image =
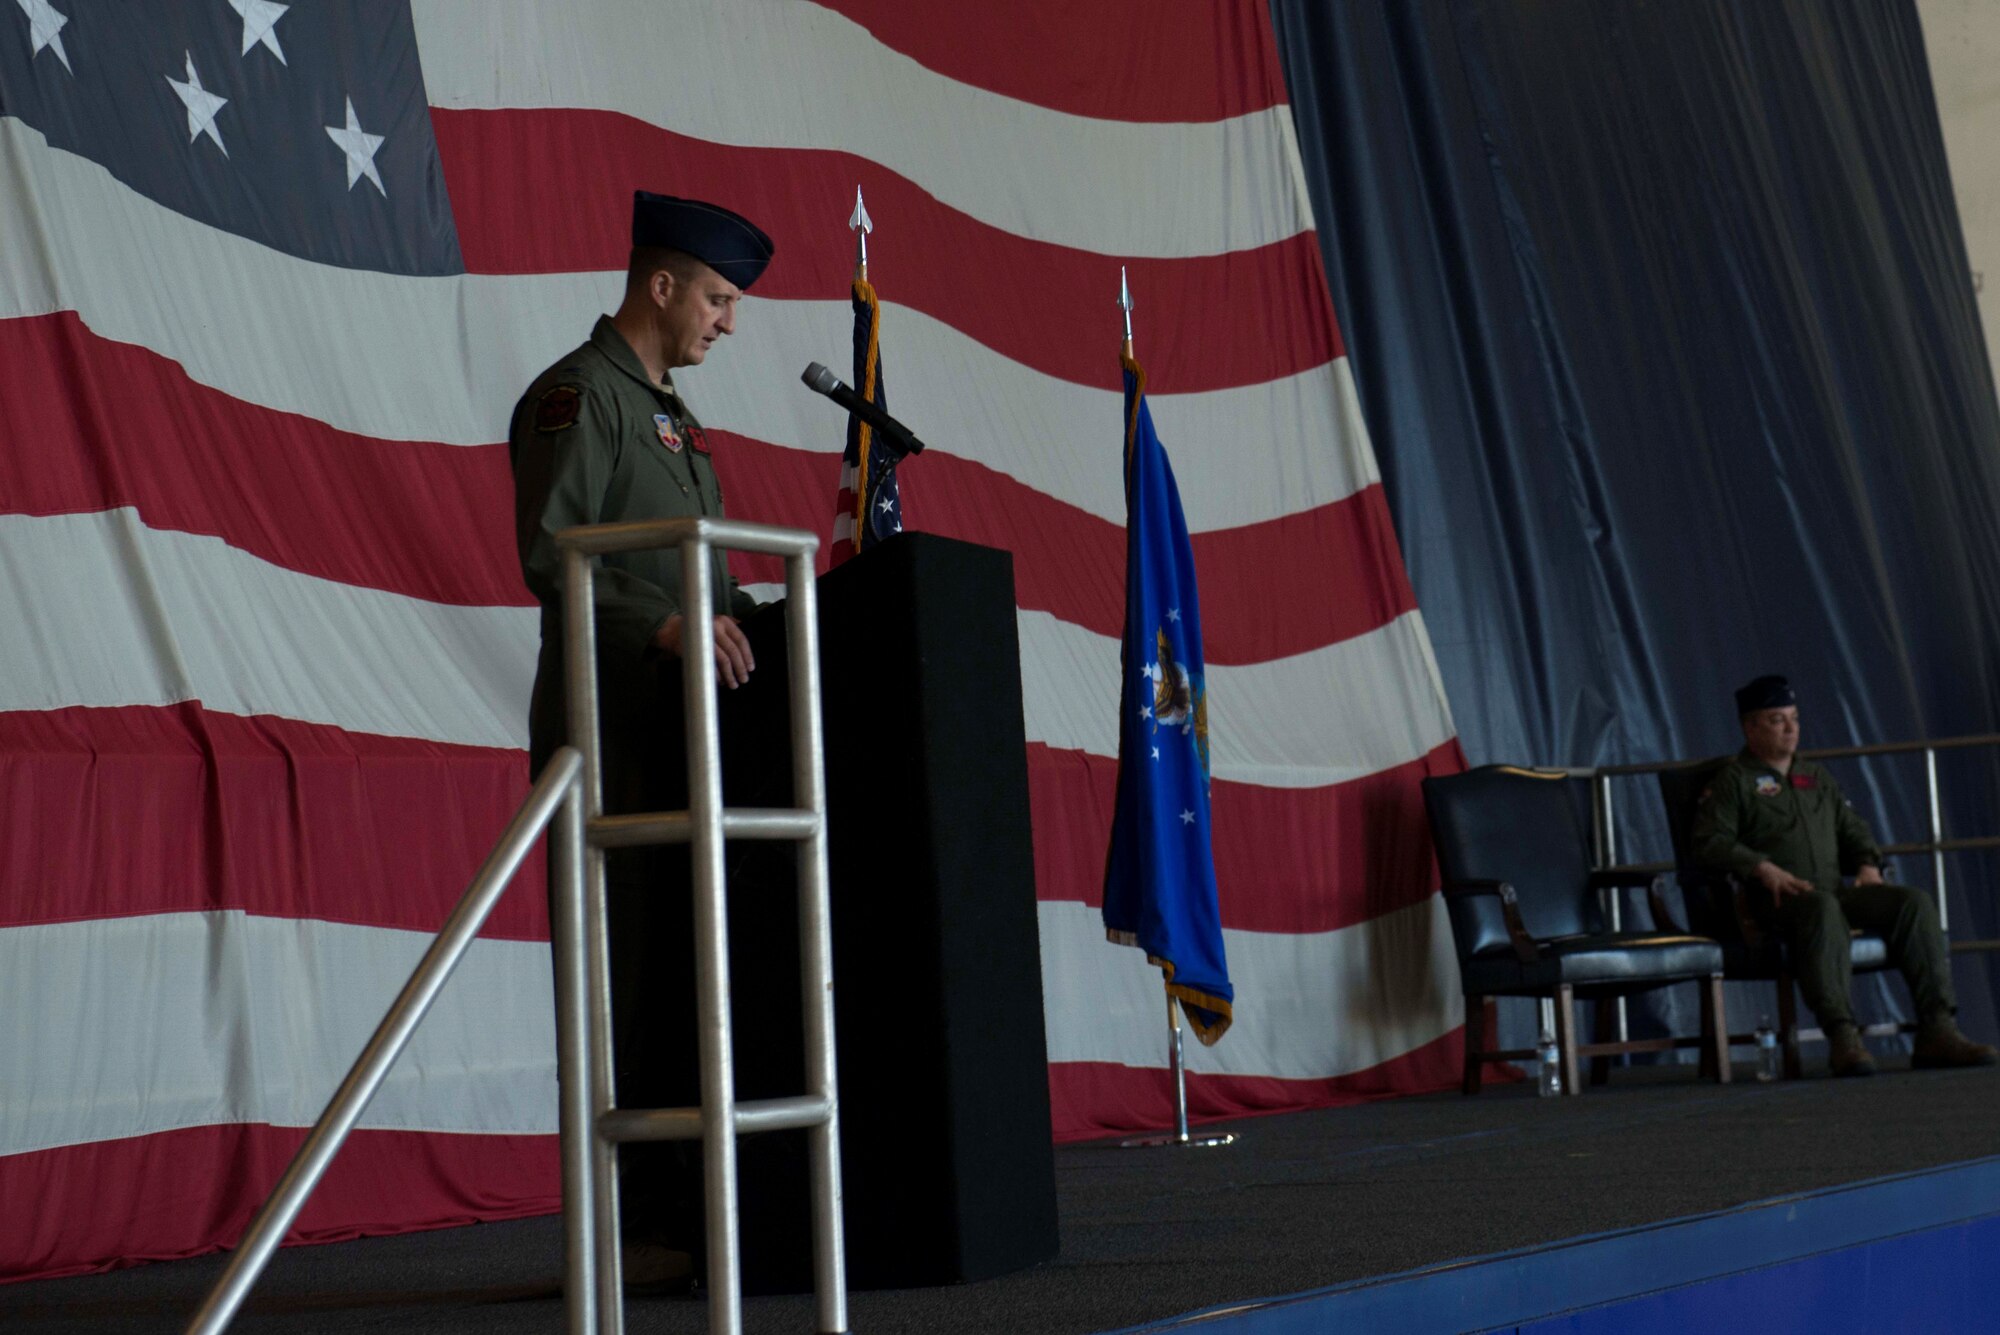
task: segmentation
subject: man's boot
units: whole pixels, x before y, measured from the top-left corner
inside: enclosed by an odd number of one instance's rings
[[[1991,1046],[1975,1043],[1961,1033],[1950,1013],[1942,1013],[1928,1018],[1920,1023],[1915,1042],[1912,1059],[1912,1069],[1988,1066],[2000,1063],[2000,1051]]]
[[[1833,1025],[1828,1032],[1830,1074],[1834,1077],[1861,1077],[1873,1075],[1877,1067],[1862,1041],[1858,1028],[1852,1023]]]

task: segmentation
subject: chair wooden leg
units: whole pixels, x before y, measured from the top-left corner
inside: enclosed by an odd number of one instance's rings
[[[1711,974],[1703,991],[1703,1024],[1704,1050],[1717,1083],[1728,1084],[1732,1078],[1729,1056],[1729,1036],[1723,992],[1723,977],[1719,974]]]
[[[1555,1008],[1556,1038],[1561,1061],[1564,1094],[1578,1097],[1582,1091],[1577,1048],[1578,1044],[1574,1015],[1573,987],[1567,983],[1558,986]]]
[[[1796,990],[1795,984],[1788,972],[1780,972],[1776,981],[1779,1030],[1779,1040],[1781,1045],[1784,1079],[1797,1080],[1802,1077],[1802,1064],[1800,1048]]]
[[[1716,1073],[1716,1061],[1714,1047],[1710,1040],[1713,1018],[1708,990],[1698,985],[1701,1041],[1698,1047],[1698,1079],[1712,1079]],[[1724,1030],[1723,1041],[1723,1064],[1727,1065],[1727,1034]]]
[[[1482,1057],[1486,1006],[1484,998],[1469,994],[1465,995],[1465,1043],[1461,1093],[1468,1096],[1476,1095],[1481,1091],[1483,1062]]]
[[[1593,1042],[1601,1044],[1615,1041],[1616,1021],[1616,999],[1606,997],[1600,999],[1595,1003],[1593,1021]],[[1606,1084],[1613,1059],[1609,1054],[1599,1054],[1591,1058],[1590,1084],[1600,1086]]]

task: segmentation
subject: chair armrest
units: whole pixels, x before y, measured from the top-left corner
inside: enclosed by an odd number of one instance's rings
[[[1718,878],[1728,889],[1731,895],[1740,932],[1746,945],[1754,950],[1762,949],[1766,935],[1766,930],[1750,907],[1746,884],[1734,874],[1725,874]]]
[[[1589,887],[1594,890],[1641,887],[1657,885],[1660,879],[1655,873],[1629,868],[1596,869],[1589,873]]]
[[[1605,890],[1644,887],[1647,891],[1648,904],[1655,930],[1666,931],[1681,935],[1690,934],[1664,900],[1664,878],[1658,874],[1632,869],[1603,869],[1590,872],[1590,887],[1601,892]]]
[[[1447,899],[1491,894],[1500,900],[1505,924],[1517,959],[1524,964],[1534,963],[1539,957],[1539,949],[1534,939],[1527,931],[1520,915],[1516,893],[1510,884],[1499,880],[1470,879],[1443,882],[1441,892]]]
[[[1648,900],[1656,929],[1666,930],[1678,935],[1690,935],[1690,930],[1674,914],[1664,899],[1664,877],[1655,876],[1648,886]]]

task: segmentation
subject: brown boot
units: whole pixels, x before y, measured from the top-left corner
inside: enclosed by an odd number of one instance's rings
[[[1862,1041],[1857,1027],[1849,1022],[1831,1027],[1828,1032],[1830,1075],[1837,1078],[1872,1076],[1876,1071],[1876,1065]]]
[[[1960,1032],[1951,1016],[1939,1015],[1920,1024],[1915,1041],[1912,1059],[1912,1069],[1988,1066],[2000,1063],[2000,1051],[1991,1046],[1973,1042]]]

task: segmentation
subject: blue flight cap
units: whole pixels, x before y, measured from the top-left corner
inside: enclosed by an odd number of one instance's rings
[[[1779,675],[1759,676],[1735,692],[1735,698],[1740,716],[1768,709],[1796,706],[1796,695],[1787,678]]]
[[[634,193],[632,243],[636,247],[666,247],[695,256],[738,287],[747,290],[763,272],[775,251],[770,237],[744,217],[717,205],[639,190]]]

